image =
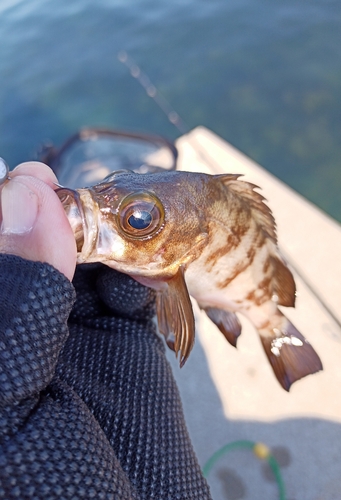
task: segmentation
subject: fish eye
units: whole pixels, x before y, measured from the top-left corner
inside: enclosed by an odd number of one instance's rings
[[[135,229],[140,230],[147,229],[150,225],[152,221],[152,215],[149,211],[137,209],[130,216],[127,221],[130,226]]]
[[[162,225],[164,220],[164,209],[159,199],[153,194],[146,192],[138,192],[126,196],[122,201],[118,209],[118,219],[119,227],[124,234],[135,239],[140,239],[149,238],[158,232]]]

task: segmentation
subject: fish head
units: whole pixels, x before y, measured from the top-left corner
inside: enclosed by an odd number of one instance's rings
[[[175,275],[180,266],[185,266],[195,258],[199,250],[203,246],[207,236],[205,215],[200,203],[198,186],[193,185],[193,178],[188,178],[189,173],[171,172],[148,174],[139,174],[128,171],[117,171],[100,183],[90,188],[77,190],[78,206],[77,212],[78,228],[83,227],[82,245],[78,245],[78,262],[102,262],[122,272],[132,275],[160,279],[167,279]]]

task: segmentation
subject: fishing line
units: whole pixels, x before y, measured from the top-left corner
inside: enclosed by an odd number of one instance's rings
[[[143,72],[133,59],[129,56],[125,50],[121,50],[117,55],[118,60],[128,68],[131,76],[137,80],[144,89],[147,95],[154,100],[154,101],[165,115],[170,123],[175,126],[182,135],[189,133],[191,129],[175,110],[172,107],[165,97],[160,93],[145,72]],[[217,173],[220,173],[220,166],[207,152],[195,138],[189,136],[188,142],[192,144],[193,148],[201,159]]]
[[[203,468],[203,476],[207,479],[209,473],[218,460],[228,453],[237,449],[249,449],[261,460],[266,460],[271,469],[275,478],[278,488],[279,496],[279,500],[286,500],[284,482],[280,471],[280,467],[276,459],[271,453],[269,448],[263,443],[246,440],[239,440],[230,443],[217,450],[207,461]]]
[[[127,53],[126,51],[122,50],[117,55],[119,61],[127,67],[132,77],[136,79],[144,89],[147,95],[152,98],[167,118],[178,130],[182,135],[190,133],[190,128],[180,116],[172,107],[165,97],[160,93],[150,79]],[[251,449],[258,458],[267,461],[273,473],[278,486],[279,494],[279,500],[285,500],[285,492],[284,483],[280,471],[279,465],[267,446],[263,444],[245,440],[240,440],[228,444],[215,452],[206,463],[203,468],[203,474],[206,478],[212,468],[219,459],[227,453],[238,448],[244,448]],[[220,173],[220,166],[197,141],[190,137],[189,141],[200,158],[216,173]]]
[[[145,90],[148,96],[151,97],[167,117],[170,122],[178,129],[181,134],[187,134],[190,130],[188,126],[171,106],[164,96],[160,93],[148,77],[128,54],[126,51],[122,50],[117,55],[119,61],[125,65],[129,69],[131,76],[137,80]]]
[[[182,134],[188,134],[191,130],[186,123],[172,107],[165,97],[160,93],[150,79],[127,53],[126,51],[122,50],[117,55],[119,61],[125,65],[129,69],[131,76],[135,78],[145,90],[148,96],[152,98],[169,120],[178,130]],[[290,257],[285,256],[286,260],[293,269],[305,284],[310,291],[339,328],[341,329],[341,322],[336,316],[313,286],[308,281],[297,268],[293,263]],[[200,158],[216,173],[221,173],[221,169],[219,164],[195,138],[189,137],[187,138]]]

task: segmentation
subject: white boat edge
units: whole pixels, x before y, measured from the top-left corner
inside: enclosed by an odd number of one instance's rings
[[[243,319],[243,331],[237,350],[231,347],[205,315],[195,308],[198,336],[206,356],[212,379],[219,394],[226,416],[231,419],[259,419],[267,421],[280,418],[292,418],[296,416],[317,416],[341,422],[341,398],[336,398],[341,386],[341,317],[339,308],[341,293],[341,226],[315,206],[235,148],[206,128],[201,126],[178,139],[176,145],[179,151],[179,170],[213,173],[242,173],[245,179],[259,186],[274,214],[277,223],[279,244],[288,260],[300,274],[294,272],[297,288],[297,301],[295,309],[284,309],[295,325],[309,340],[322,359],[324,371],[306,378],[294,384],[289,394],[282,390],[274,377],[266,359],[256,333],[251,325]],[[196,356],[192,353],[189,362],[191,369],[197,371],[195,378],[200,381],[200,370],[191,359]],[[300,275],[304,277],[312,288],[320,297],[332,314],[327,311]],[[178,378],[181,386],[181,373]]]

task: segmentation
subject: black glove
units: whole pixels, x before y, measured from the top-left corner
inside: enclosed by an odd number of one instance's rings
[[[18,257],[0,255],[1,326],[0,331],[0,498],[11,499],[149,499],[165,500],[210,498],[208,487],[201,474],[185,425],[179,394],[164,352],[164,343],[156,333],[154,322],[154,292],[128,277],[99,264],[78,266],[74,280],[77,299],[69,317],[74,298],[73,288],[65,277],[49,265],[26,261]]]

